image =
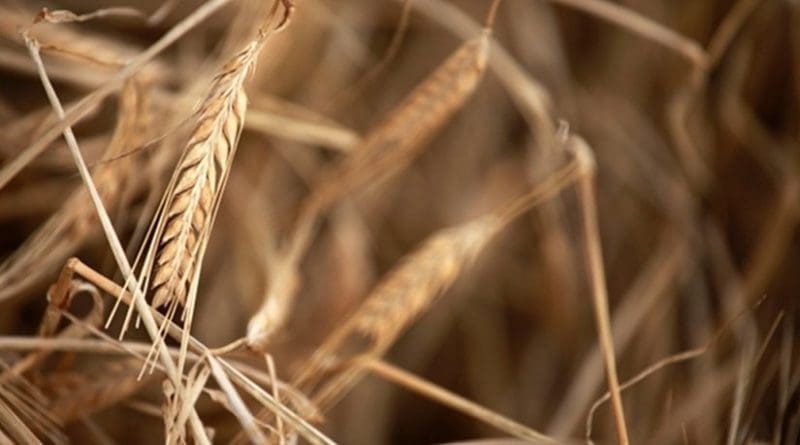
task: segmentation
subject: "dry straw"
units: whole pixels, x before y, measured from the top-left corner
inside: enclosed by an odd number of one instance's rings
[[[791,91],[792,72],[773,60],[800,58],[800,30],[783,40],[775,35],[800,8],[753,0],[694,2],[681,17],[660,14],[660,0],[631,9],[606,0],[557,0],[509,3],[499,40],[491,36],[499,0],[468,0],[457,7],[446,0],[379,2],[305,2],[289,39],[268,37],[291,16],[292,1],[207,0],[193,12],[170,0],[151,14],[128,8],[34,12],[21,3],[0,6],[0,67],[8,88],[0,96],[0,218],[8,227],[0,272],[0,322],[9,334],[0,338],[0,443],[57,443],[119,440],[117,421],[130,428],[129,408],[145,413],[137,439],[169,443],[334,443],[313,424],[320,422],[342,443],[362,441],[419,440],[418,399],[393,397],[388,382],[527,443],[548,443],[582,434],[579,422],[587,418],[586,439],[656,442],[797,442],[796,318],[788,305],[798,196],[793,96],[770,94],[775,86]],[[384,94],[410,84],[395,58],[436,67],[363,135],[351,130]],[[440,302],[480,256],[481,287],[459,289],[458,294],[490,296],[444,309]],[[714,325],[767,292],[770,304],[745,310],[745,322],[723,346],[713,335]],[[576,192],[547,204],[507,233],[509,252],[485,253],[515,219],[574,182]],[[491,432],[452,422],[436,411],[436,440]],[[557,131],[554,117],[568,119],[597,147],[599,188],[588,145]],[[475,194],[505,205],[474,219],[462,219]],[[130,307],[120,332],[111,332],[106,297]],[[447,57],[430,36],[442,28],[460,37],[461,45]],[[420,165],[414,165],[439,132],[465,108],[463,125],[453,126]],[[134,317],[143,323],[150,338],[122,339]],[[535,188],[517,196],[522,158]],[[202,23],[225,5],[236,7],[235,19]],[[378,200],[373,192],[402,174],[402,184]],[[497,81],[468,104],[489,68]],[[368,374],[383,381],[376,392],[357,386]],[[37,73],[51,107],[42,107],[39,88],[27,88]],[[269,57],[252,85],[246,88],[261,52]],[[475,8],[492,5],[484,25],[472,18]],[[719,173],[729,170],[756,173],[757,182]],[[72,255],[46,294],[43,290],[64,260]],[[94,243],[101,227],[111,251]],[[148,49],[135,44],[164,32]],[[386,46],[384,59],[372,58],[371,49]],[[210,44],[228,64],[209,57]],[[686,343],[706,346],[675,354]],[[393,37],[385,20],[397,14]],[[442,229],[438,220],[462,222]],[[779,346],[771,343],[783,322]],[[362,88],[379,79],[381,88]]]
[[[142,361],[138,358],[129,358],[109,362],[90,372],[70,373],[58,373],[48,377],[47,381],[42,383],[43,387],[50,388],[56,395],[48,405],[49,414],[64,424],[77,418],[100,410],[126,399],[154,381],[153,377],[139,380],[138,375]]]
[[[55,213],[34,234],[0,265],[0,301],[18,295],[46,275],[51,273],[60,261],[72,254],[88,239],[98,224],[87,191],[78,188]],[[118,119],[112,138],[104,154],[104,158],[115,158],[147,140],[150,117],[146,98],[141,83],[132,78],[123,88],[118,105]],[[129,175],[134,167],[134,160],[127,156],[117,162],[101,164],[94,173],[95,181],[102,200],[113,208],[124,206],[124,188]]]

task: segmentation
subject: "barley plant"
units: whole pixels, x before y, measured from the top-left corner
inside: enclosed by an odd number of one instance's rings
[[[800,207],[800,2],[788,0],[152,0],[0,0],[0,444],[581,444],[800,444],[800,348],[797,311]]]

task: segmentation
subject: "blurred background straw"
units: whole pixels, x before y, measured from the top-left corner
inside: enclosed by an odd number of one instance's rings
[[[473,62],[442,74],[440,88],[475,82],[457,98],[422,94],[405,115],[396,106],[466,42],[481,35],[489,0],[297,0],[288,28],[268,39],[246,86],[249,104],[238,150],[203,263],[191,335],[211,349],[242,339],[270,301],[280,301],[286,317],[265,340],[227,355],[239,366],[255,369],[264,390],[271,393],[270,374],[285,382],[283,401],[335,442],[350,444],[476,442],[515,434],[473,418],[395,374],[395,366],[518,424],[566,443],[585,441],[588,429],[597,444],[618,441],[613,411],[607,402],[589,411],[608,389],[592,303],[593,289],[587,265],[584,197],[574,185],[493,230],[466,256],[414,256],[429,238],[477,220],[542,185],[575,159],[570,147],[580,136],[593,156],[595,197],[617,368],[630,443],[794,444],[800,436],[800,362],[796,343],[800,253],[796,232],[800,202],[800,2],[785,0],[507,0],[499,6],[488,53],[485,72],[465,81]],[[102,352],[99,344],[115,345],[121,319],[114,321],[105,339],[84,326],[101,326],[115,299],[80,280],[73,282],[71,305],[48,306],[48,290],[72,255],[122,286],[117,268],[63,138],[42,145],[57,122],[20,33],[43,11],[110,12],[87,20],[37,24],[28,31],[40,44],[46,70],[66,109],[106,84],[115,74],[199,7],[200,1],[0,1],[0,326],[0,441],[33,437],[13,428],[17,417],[44,443],[158,443],[165,440],[160,371],[137,381],[142,357]],[[88,104],[73,129],[117,232],[132,261],[142,243],[215,72],[257,33],[272,2],[231,0],[148,61],[104,100]],[[368,361],[341,361],[308,381],[298,378],[315,363],[314,352],[396,271],[414,261],[422,277],[438,267],[450,274],[427,303]],[[234,440],[243,427],[218,396],[220,389],[212,376],[195,407],[214,444]],[[309,403],[346,367],[357,367],[365,374],[330,404],[300,409],[288,394],[295,391]],[[262,416],[264,436],[277,443],[292,435],[292,427]],[[101,339],[79,352],[57,341],[26,344],[24,340],[55,338]],[[304,210],[323,194],[327,199],[303,236]],[[47,334],[41,331],[51,310],[70,312]],[[135,328],[125,340],[146,346],[150,338]],[[242,392],[243,401],[255,415],[260,403]],[[365,345],[348,343],[347,355],[357,357]],[[402,299],[393,310],[413,312]],[[641,380],[625,383],[655,364]]]

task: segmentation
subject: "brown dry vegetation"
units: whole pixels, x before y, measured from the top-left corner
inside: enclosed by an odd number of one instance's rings
[[[346,444],[499,443],[796,444],[800,438],[800,349],[796,343],[800,256],[796,232],[800,207],[800,2],[785,0],[504,0],[302,0],[64,1],[0,0],[0,443],[342,443]]]

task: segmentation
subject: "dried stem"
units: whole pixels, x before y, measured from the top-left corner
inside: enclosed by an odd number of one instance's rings
[[[593,297],[593,304],[601,349],[605,360],[607,380],[610,392],[616,425],[618,440],[621,445],[628,445],[629,441],[616,367],[616,361],[610,323],[609,306],[602,254],[594,179],[594,168],[591,168],[588,174],[583,177],[579,183],[578,191],[583,219],[583,228],[586,245],[587,265]],[[578,154],[586,165],[594,165],[590,150],[586,144],[579,141],[576,146]]]

